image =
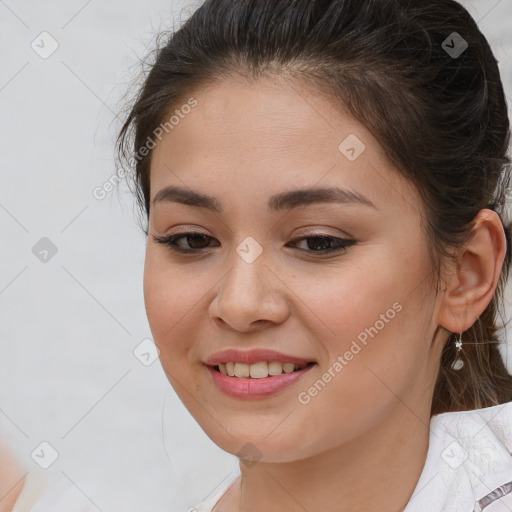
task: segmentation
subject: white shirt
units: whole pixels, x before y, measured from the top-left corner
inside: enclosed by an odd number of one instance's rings
[[[423,469],[412,496],[403,512],[512,512],[512,401],[508,403],[486,408],[468,411],[443,413],[432,417],[430,423],[429,449]],[[237,474],[228,484],[191,510],[195,512],[210,512],[239,477]]]

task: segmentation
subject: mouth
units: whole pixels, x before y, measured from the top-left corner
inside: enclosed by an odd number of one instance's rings
[[[299,364],[292,362],[270,361],[261,361],[250,364],[241,362],[231,362],[219,363],[216,365],[210,365],[213,370],[225,376],[243,379],[261,379],[271,377],[276,377],[285,374],[289,374],[301,371],[316,364],[315,362],[311,362]]]
[[[205,365],[211,376],[213,384],[224,394],[239,399],[263,399],[273,396],[294,385],[316,366],[317,362],[300,363],[269,361],[263,361],[252,363],[240,363],[231,361],[230,362]]]

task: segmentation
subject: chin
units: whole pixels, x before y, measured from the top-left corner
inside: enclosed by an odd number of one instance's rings
[[[255,462],[280,463],[291,462],[309,457],[315,453],[314,446],[304,444],[304,435],[297,426],[296,432],[292,432],[289,427],[278,432],[272,428],[263,427],[259,428],[253,424],[250,428],[237,427],[227,423],[223,425],[224,429],[218,425],[205,425],[200,423],[201,427],[211,440],[223,450],[244,460],[249,468]],[[279,420],[273,424],[279,424]]]

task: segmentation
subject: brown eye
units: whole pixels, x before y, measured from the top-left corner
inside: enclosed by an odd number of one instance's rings
[[[209,243],[215,239],[207,235],[195,232],[183,232],[164,237],[158,236],[153,236],[153,239],[158,243],[167,245],[173,252],[186,253],[190,254],[196,252],[198,253],[209,247]],[[183,239],[183,244],[178,242]]]
[[[326,254],[338,251],[340,252],[344,250],[348,247],[355,244],[355,240],[341,238],[337,237],[313,235],[306,237],[299,238],[292,241],[296,246],[298,241],[306,241],[306,249],[298,249],[302,251],[313,253]]]
[[[209,237],[206,236],[201,234],[196,234],[192,235],[188,235],[182,238],[186,238],[188,244],[194,249],[200,249],[205,247],[205,242],[207,242]]]
[[[199,253],[212,246],[210,245],[214,238],[204,234],[195,232],[183,232],[164,237],[152,236],[156,242],[167,245],[173,251],[178,253],[187,254]],[[298,248],[302,252],[323,255],[335,252],[341,252],[350,246],[356,244],[356,240],[347,239],[330,236],[310,235],[312,236],[298,238],[292,241],[291,244],[297,246],[299,242],[306,241],[306,248]]]

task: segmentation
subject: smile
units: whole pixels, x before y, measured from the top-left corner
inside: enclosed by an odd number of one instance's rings
[[[314,362],[299,365],[294,363],[282,363],[274,361],[268,362],[264,361],[250,364],[244,363],[220,363],[214,366],[206,365],[214,384],[222,393],[231,397],[246,399],[255,399],[268,397],[274,395],[295,383],[318,364]]]
[[[296,364],[292,362],[268,361],[262,361],[251,364],[236,362],[219,363],[215,368],[221,373],[230,377],[258,379],[281,375],[284,373],[289,374],[307,367],[307,364]]]

